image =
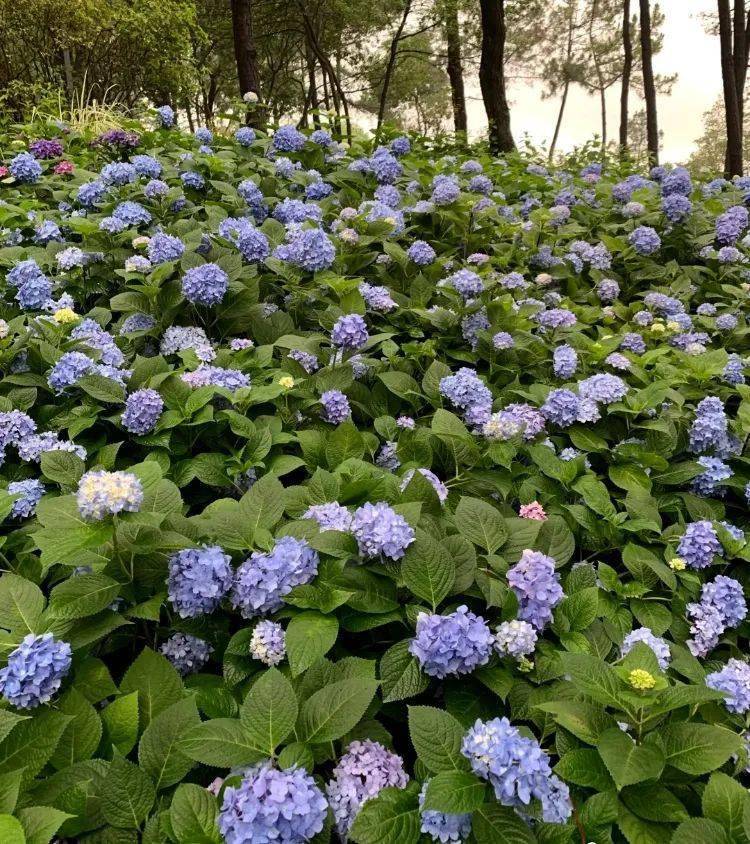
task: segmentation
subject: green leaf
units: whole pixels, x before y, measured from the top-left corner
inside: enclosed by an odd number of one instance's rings
[[[148,648],[144,648],[125,674],[120,686],[123,695],[136,690],[138,695],[141,725],[145,728],[162,711],[182,697],[183,685],[179,674],[165,657]]]
[[[422,672],[416,659],[409,652],[409,640],[403,640],[390,647],[382,657],[379,669],[384,702],[388,703],[412,697],[424,691],[429,683],[429,678]]]
[[[146,773],[137,766],[122,757],[116,757],[110,765],[102,787],[101,807],[104,817],[108,823],[115,827],[129,829],[138,829],[147,816],[155,801],[156,793],[153,783]]]
[[[599,591],[597,587],[587,587],[574,592],[563,599],[556,611],[567,620],[570,631],[584,631],[592,624],[598,614],[598,597]]]
[[[732,755],[739,752],[742,742],[739,735],[724,728],[707,724],[687,723],[672,723],[661,729],[660,734],[664,745],[667,764],[689,774],[699,775],[711,772],[718,768]]]
[[[615,724],[614,719],[603,711],[601,707],[586,703],[575,701],[561,700],[536,705],[535,708],[550,713],[558,724],[586,743],[592,745],[596,745],[602,733],[607,729]]]
[[[61,769],[80,761],[91,758],[98,747],[102,734],[102,724],[98,714],[92,705],[76,688],[72,688],[61,697],[57,705],[59,711],[71,717],[50,760],[51,764],[57,769]]]
[[[527,825],[512,808],[503,806],[496,802],[484,804],[475,811],[472,818],[472,830],[478,844],[535,844],[536,839]]]
[[[334,469],[349,458],[361,459],[365,452],[364,438],[355,425],[349,420],[340,425],[328,435],[325,448],[326,462],[330,468]]]
[[[250,743],[267,756],[273,756],[277,747],[287,738],[294,728],[298,714],[298,705],[294,690],[291,684],[278,669],[272,667],[265,671],[253,685],[242,706],[240,713],[240,720]]]
[[[428,602],[434,611],[450,591],[455,580],[456,572],[455,563],[443,546],[423,531],[418,531],[415,540],[407,549],[403,559],[401,571],[406,587],[416,596]]]
[[[261,477],[243,497],[240,501],[240,508],[247,525],[247,535],[253,538],[259,529],[271,530],[282,517],[284,510],[284,488],[276,476],[268,474]]]
[[[125,390],[123,386],[112,379],[96,374],[91,374],[83,377],[76,382],[78,386],[91,396],[99,401],[118,404],[124,402]]]
[[[74,816],[58,809],[47,806],[31,806],[18,810],[18,817],[24,830],[27,844],[49,844],[63,823]]]
[[[670,841],[674,844],[732,844],[732,840],[721,825],[712,820],[703,818],[692,818],[680,824]]]
[[[453,770],[440,772],[429,781],[424,803],[424,808],[454,814],[472,812],[480,807],[484,801],[486,790],[486,784],[471,773]]]
[[[153,719],[142,735],[139,745],[138,757],[140,766],[155,784],[157,792],[178,782],[194,767],[194,760],[186,755],[182,750],[179,743],[184,734],[200,721],[194,698],[190,697],[182,700],[168,707]]]
[[[6,774],[0,775],[0,812],[7,813],[12,813],[16,807],[21,785],[22,773],[22,769],[20,769]]]
[[[117,750],[121,755],[127,755],[135,745],[138,737],[139,727],[139,715],[138,692],[135,691],[117,698],[107,705],[101,712],[101,716],[106,732],[107,739]]]
[[[503,545],[509,535],[503,517],[496,508],[480,499],[468,497],[462,497],[459,502],[455,514],[456,526],[462,535],[491,554]]]
[[[71,487],[76,485],[85,471],[85,463],[79,456],[70,452],[60,451],[50,451],[42,453],[40,460],[42,472],[47,478],[64,486]]]
[[[729,835],[732,840],[741,844],[747,844],[748,840],[743,824],[743,819],[750,806],[750,796],[747,790],[740,783],[723,773],[717,772],[711,776],[702,796],[703,816],[719,823]]]
[[[564,753],[554,769],[555,773],[567,782],[602,791],[606,791],[612,789],[612,779],[601,757],[594,748],[577,748]]]
[[[679,822],[688,819],[689,815],[685,807],[675,795],[665,787],[655,783],[651,782],[628,787],[621,792],[620,797],[624,804],[633,812],[641,818],[661,823]]]
[[[381,380],[388,390],[403,399],[410,400],[418,399],[421,395],[418,383],[408,373],[392,370],[379,373],[377,377]]]
[[[600,481],[592,474],[586,474],[573,485],[573,489],[581,495],[587,506],[597,514],[606,519],[611,519],[617,514],[614,506],[611,501],[609,493],[605,484]]]
[[[53,617],[64,619],[76,619],[94,615],[109,606],[120,591],[120,583],[101,573],[90,573],[73,576],[53,589],[50,596],[49,614]]]
[[[229,768],[246,766],[265,758],[267,754],[259,750],[248,737],[247,732],[238,719],[218,718],[203,722],[190,729],[180,740],[180,750],[191,759],[207,765]]]
[[[428,706],[409,706],[408,711],[408,719],[410,736],[415,750],[421,761],[433,772],[457,770],[468,770],[468,760],[460,754],[460,750],[465,730],[461,723],[446,711]]]
[[[560,658],[565,673],[571,677],[571,681],[578,690],[602,704],[622,708],[621,694],[621,684],[613,668],[602,660],[589,654],[573,653],[561,653]]]
[[[37,585],[24,578],[12,573],[4,573],[0,579],[0,626],[22,636],[36,631],[45,605],[44,595]]]
[[[73,494],[55,498],[48,496],[44,496],[37,507],[36,515],[43,528],[32,535],[42,553],[42,562],[47,566],[54,564],[77,565],[80,559],[81,552],[104,544],[111,538],[112,524],[106,521],[90,523],[82,519]]]
[[[19,820],[9,814],[0,814],[0,840],[5,844],[27,844],[25,834],[22,826]]]
[[[11,733],[0,742],[0,774],[23,768],[23,782],[27,783],[40,772],[50,759],[69,721],[69,716],[46,708],[35,714],[33,718],[23,720],[14,727]]]
[[[377,681],[372,681],[359,678],[335,682],[323,687],[302,704],[297,726],[298,739],[312,744],[333,741],[344,735],[358,723],[370,703],[378,685]]]
[[[628,785],[659,777],[664,765],[664,754],[656,745],[637,745],[628,734],[616,727],[605,731],[599,738],[598,750],[619,790]]]
[[[286,647],[293,678],[302,673],[326,654],[335,643],[338,634],[339,626],[336,616],[326,615],[313,611],[308,611],[294,617],[288,625],[286,633]]]
[[[221,844],[222,839],[217,826],[218,813],[216,800],[206,789],[194,784],[182,783],[176,790],[170,806],[170,819],[178,844]]]
[[[418,785],[411,783],[404,789],[388,787],[381,790],[375,798],[366,801],[357,815],[348,837],[356,844],[416,844],[420,836],[421,821],[418,800]]]

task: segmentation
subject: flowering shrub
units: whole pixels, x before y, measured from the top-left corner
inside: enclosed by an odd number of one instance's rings
[[[40,124],[34,136],[6,138],[0,209],[0,497],[3,573],[0,577],[0,838],[4,841],[136,842],[176,844],[351,841],[355,844],[649,842],[744,842],[750,835],[747,714],[750,709],[747,603],[750,393],[746,380],[750,291],[747,180],[701,184],[681,168],[634,175],[592,164],[553,171],[517,158],[441,157],[419,140],[345,149],[324,130],[182,134],[164,106],[152,127],[111,131],[93,140]]]

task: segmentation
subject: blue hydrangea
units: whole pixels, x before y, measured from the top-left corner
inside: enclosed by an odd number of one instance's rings
[[[691,200],[686,196],[675,193],[663,197],[662,202],[662,210],[667,218],[672,223],[679,223],[684,221],[690,214],[693,208]]]
[[[42,167],[36,159],[32,155],[27,152],[21,152],[14,157],[10,162],[8,166],[11,175],[20,183],[35,183],[41,176],[43,171]]]
[[[367,502],[356,510],[352,519],[351,530],[357,541],[360,555],[367,559],[375,558],[381,555],[396,562],[403,557],[407,548],[415,540],[415,534],[413,529],[400,514],[396,513],[388,504],[381,502],[374,504]]]
[[[270,842],[277,844],[302,844],[309,841],[323,829],[328,809],[327,801],[313,778],[304,769],[295,766],[282,770],[275,769],[270,760],[247,768],[240,785],[225,789],[222,807],[218,817],[218,827],[226,844],[244,844]]]
[[[26,281],[19,286],[17,291],[15,297],[21,307],[27,310],[38,310],[44,308],[50,300],[52,295],[52,285],[45,275],[39,275]]]
[[[104,198],[107,192],[107,186],[103,181],[95,180],[96,181],[86,182],[79,187],[76,194],[76,200],[82,205],[87,208],[93,208],[99,204]]]
[[[581,399],[601,403],[608,405],[621,400],[627,393],[629,389],[628,385],[618,376],[603,373],[594,375],[578,383],[578,391]]]
[[[393,310],[398,306],[392,298],[388,289],[384,286],[372,285],[367,282],[362,282],[358,289],[366,304],[369,309],[382,313],[387,313]]]
[[[504,331],[500,331],[493,335],[492,342],[494,348],[499,351],[511,349],[515,346],[515,342],[511,334]]]
[[[262,620],[254,627],[249,648],[250,656],[268,666],[275,666],[281,663],[286,656],[285,641],[285,631],[281,625],[270,620]]]
[[[164,401],[155,389],[145,388],[136,391],[128,396],[122,416],[122,423],[126,430],[139,435],[144,435],[153,430],[164,408]]]
[[[632,650],[636,643],[642,643],[648,646],[653,652],[657,659],[659,666],[662,670],[666,670],[670,664],[671,658],[670,648],[666,640],[653,634],[652,630],[647,627],[640,627],[630,632],[625,638],[621,647],[621,656],[624,657]]]
[[[207,263],[188,269],[182,279],[182,292],[191,303],[207,306],[216,305],[222,301],[229,287],[229,279],[225,271],[215,263]]]
[[[285,224],[296,223],[302,223],[308,220],[319,221],[322,219],[322,211],[319,205],[292,198],[285,198],[275,206],[273,213],[273,218]]]
[[[268,552],[256,551],[238,567],[232,589],[231,598],[233,606],[240,611],[243,617],[250,618],[272,612],[281,607],[285,596],[296,586],[309,583],[317,574],[319,562],[318,553],[304,540],[299,540],[291,536],[285,536],[277,540],[272,550]]]
[[[321,396],[320,401],[323,409],[321,415],[324,420],[333,424],[339,424],[347,419],[351,416],[351,410],[347,396],[339,390],[332,389],[324,392]]]
[[[580,399],[570,389],[554,389],[549,392],[545,401],[539,410],[546,420],[561,427],[567,427],[579,421],[580,411]]]
[[[428,675],[441,679],[447,676],[456,676],[470,673],[476,668],[487,663],[492,652],[494,638],[485,620],[469,611],[463,604],[454,612],[446,615],[419,613],[416,628],[416,636],[410,641],[409,652],[418,660],[421,670]]]
[[[538,637],[536,629],[529,622],[517,619],[502,622],[497,628],[494,640],[494,647],[499,656],[509,656],[516,659],[520,659],[534,652]]]
[[[304,147],[306,140],[305,135],[298,130],[295,126],[290,124],[279,126],[272,135],[272,145],[274,149],[283,152],[295,152],[300,150]]]
[[[564,379],[568,379],[574,375],[578,366],[578,356],[575,350],[569,344],[563,344],[555,348],[553,355],[553,370],[556,377]]]
[[[462,367],[455,374],[443,377],[439,383],[440,394],[449,400],[457,407],[467,411],[471,406],[491,407],[492,401],[492,393],[480,379],[475,371],[467,367]]]
[[[477,720],[462,741],[461,753],[468,759],[475,774],[489,781],[493,788],[497,799],[505,806],[520,808],[528,806],[534,798],[541,802],[543,820],[550,823],[564,823],[572,813],[572,807],[567,786],[552,773],[548,757],[535,739],[523,736],[505,717],[486,722]]]
[[[677,546],[677,553],[680,558],[684,559],[688,566],[695,569],[702,569],[712,564],[715,555],[723,556],[723,549],[711,522],[707,520],[701,520],[686,525],[685,531]]]
[[[167,583],[168,589],[168,597],[175,609],[182,618],[193,617],[213,612],[217,608],[232,585],[233,575],[229,555],[225,554],[219,546],[203,546],[199,548],[185,549],[177,552],[170,557]]]
[[[409,247],[407,251],[407,256],[411,261],[419,266],[426,266],[430,264],[435,260],[436,252],[430,244],[422,240],[415,240]]]
[[[365,321],[359,314],[350,314],[339,317],[334,325],[331,334],[331,340],[333,345],[344,350],[353,350],[362,348],[368,341],[369,335]]]
[[[160,652],[168,659],[181,675],[185,676],[199,671],[208,661],[213,650],[212,646],[200,638],[181,632],[176,632],[160,647]]]
[[[40,481],[35,479],[10,482],[7,489],[8,494],[20,496],[13,503],[11,512],[11,516],[15,518],[28,518],[34,514],[37,505],[46,490]]]
[[[173,236],[163,232],[157,232],[150,239],[148,245],[148,256],[151,263],[155,265],[171,261],[176,261],[185,253],[185,245],[179,237]]]
[[[392,184],[403,174],[403,167],[396,157],[384,150],[378,154],[376,154],[369,160],[370,168],[379,184]]]
[[[453,274],[445,280],[451,286],[461,295],[464,300],[468,300],[477,296],[484,290],[484,284],[480,276],[470,270],[462,269]]]
[[[663,196],[679,194],[687,197],[694,190],[689,172],[686,168],[678,166],[673,168],[665,174],[661,182],[661,192]]]
[[[716,320],[715,325],[716,329],[725,331],[732,330],[737,327],[738,321],[736,316],[729,313],[720,315]]]
[[[20,645],[9,654],[7,666],[0,670],[0,694],[13,706],[23,709],[30,709],[49,702],[60,686],[71,666],[72,654],[70,645],[66,642],[58,640],[50,632],[39,636],[31,633],[24,637]]]
[[[329,503],[311,505],[303,515],[303,519],[314,519],[322,530],[333,530],[347,532],[351,529],[352,515],[347,508],[336,502],[327,502]]]
[[[706,470],[693,479],[692,486],[696,493],[703,496],[717,495],[723,497],[727,491],[720,484],[734,475],[733,471],[721,458],[702,456],[696,461]]]
[[[375,461],[376,465],[388,471],[394,471],[399,468],[401,464],[397,452],[397,442],[389,441],[384,443],[376,457]]]
[[[744,368],[744,364],[740,355],[734,353],[729,355],[725,368],[722,375],[725,382],[733,386],[745,383]]]
[[[195,171],[185,171],[180,174],[180,178],[182,183],[185,187],[194,189],[195,190],[202,190],[205,186],[205,179],[201,174]]]
[[[711,673],[706,676],[706,685],[710,688],[720,691],[725,694],[725,706],[731,713],[743,714],[750,710],[750,665],[738,659],[730,658],[724,668],[719,671]]]
[[[539,325],[546,329],[569,328],[576,324],[577,320],[576,315],[564,308],[552,308],[538,313],[535,318]]]
[[[424,806],[429,780],[423,784],[419,797],[421,825],[421,832],[430,836],[432,840],[444,844],[448,842],[462,842],[468,839],[471,832],[471,813],[452,814],[444,813],[434,810],[425,810]]]
[[[114,162],[104,166],[101,171],[101,179],[105,185],[120,186],[135,182],[138,175],[135,167],[131,164],[127,162]]]
[[[205,145],[210,144],[213,140],[213,134],[211,130],[206,127],[199,127],[195,130],[194,135],[195,139],[200,143]]]
[[[18,446],[22,441],[35,433],[36,429],[36,424],[32,418],[22,411],[13,410],[11,411],[0,411],[0,450],[4,450],[7,446],[11,445]]]
[[[63,241],[63,237],[59,227],[53,220],[46,220],[35,226],[34,242],[40,245],[46,245],[51,242],[58,241]]]
[[[319,362],[317,356],[299,349],[294,349],[289,352],[288,357],[300,364],[306,373],[310,374],[316,371],[319,367]]]
[[[256,137],[255,131],[249,126],[244,126],[237,129],[234,134],[234,139],[240,146],[247,147],[251,146],[254,141],[255,141]]]
[[[270,254],[270,247],[267,236],[259,229],[251,227],[240,234],[237,244],[239,250],[243,257],[249,262],[259,262],[265,260]]]
[[[659,250],[661,246],[661,240],[658,234],[652,227],[646,226],[639,226],[629,236],[628,241],[639,255],[648,256],[653,254]]]
[[[691,623],[690,629],[691,637],[687,642],[688,647],[695,656],[704,657],[717,645],[720,637],[726,629],[738,626],[747,617],[747,606],[742,585],[735,579],[719,574],[714,580],[703,585],[700,602],[687,604],[687,613]]]
[[[144,195],[149,199],[157,199],[166,195],[169,191],[169,186],[165,181],[158,179],[152,179],[144,186],[143,191]]]
[[[452,176],[438,175],[432,180],[432,190],[431,201],[438,206],[450,205],[458,199],[460,195],[460,186],[456,178]]]
[[[135,168],[138,175],[151,179],[158,179],[162,172],[162,165],[157,159],[149,155],[141,154],[132,157],[131,162]]]
[[[404,788],[409,781],[401,758],[376,741],[366,739],[352,742],[333,770],[332,777],[326,787],[328,802],[333,812],[338,832],[342,840],[346,840],[350,829],[357,815],[365,802],[377,796],[381,790],[387,787]]]
[[[324,129],[315,129],[310,136],[310,141],[319,146],[327,148],[333,144],[333,139],[330,133]]]
[[[701,400],[696,408],[696,416],[689,433],[689,443],[691,451],[699,454],[709,452],[713,452],[719,456],[724,455],[729,449],[728,434],[728,420],[724,411],[723,401],[716,397],[708,397]]]
[[[173,109],[168,105],[164,105],[157,107],[156,111],[161,127],[168,129],[175,125],[175,114]]]
[[[336,254],[334,244],[322,229],[314,228],[312,229],[298,229],[291,232],[289,241],[276,248],[273,256],[308,271],[313,272],[330,268],[335,260]]]
[[[747,209],[743,206],[733,206],[725,212],[717,217],[715,224],[716,238],[721,244],[728,245],[734,244],[742,235],[745,230],[748,226],[749,216]]]
[[[543,553],[525,549],[519,561],[507,571],[507,580],[519,602],[519,618],[530,623],[538,630],[542,630],[552,619],[552,610],[562,599],[564,595],[553,559]]]
[[[77,383],[82,377],[95,371],[97,366],[92,359],[80,352],[72,351],[63,354],[50,371],[47,380],[51,388],[57,393],[61,393],[64,389]]]

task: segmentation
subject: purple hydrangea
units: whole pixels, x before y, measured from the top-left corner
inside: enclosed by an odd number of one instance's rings
[[[507,579],[519,602],[519,618],[530,623],[538,630],[542,630],[552,619],[552,610],[562,599],[564,595],[553,559],[543,553],[525,549],[522,554],[519,562],[508,570]]]
[[[270,246],[267,237],[263,232],[256,228],[251,227],[240,234],[237,244],[238,249],[247,262],[259,262],[265,260],[270,254]]]
[[[381,502],[374,504],[368,502],[357,509],[352,519],[351,530],[358,543],[360,555],[367,559],[375,558],[381,555],[389,559],[396,561],[402,558],[407,548],[415,539],[414,531],[402,516],[394,511],[388,504]]]
[[[541,312],[536,315],[536,319],[540,326],[547,329],[554,329],[571,327],[576,324],[577,320],[576,315],[564,308],[553,308]]]
[[[351,742],[333,770],[332,777],[326,788],[329,804],[333,812],[339,835],[345,840],[356,817],[365,802],[374,797],[385,787],[404,788],[408,782],[408,776],[404,769],[403,760],[376,741],[366,739]]]
[[[188,269],[182,279],[182,291],[186,298],[193,303],[206,306],[216,305],[222,301],[228,289],[229,279],[225,271],[215,263],[207,263]]]
[[[164,407],[164,402],[159,393],[153,389],[147,388],[138,390],[128,396],[122,416],[122,423],[126,430],[139,435],[144,435],[153,430],[161,415]]]
[[[546,420],[562,427],[567,427],[579,420],[581,403],[577,395],[568,389],[554,389],[549,392],[545,401],[539,410]]]
[[[438,206],[450,205],[458,199],[460,195],[460,186],[456,178],[452,176],[438,175],[432,180],[432,190],[431,201]]]
[[[396,303],[392,298],[388,289],[383,286],[372,285],[366,282],[362,282],[358,289],[368,308],[383,313],[388,313],[397,307]]]
[[[173,236],[163,232],[158,232],[150,238],[148,246],[148,256],[152,264],[160,264],[165,262],[178,260],[183,254],[185,250],[185,245],[179,237]]]
[[[733,206],[724,213],[718,216],[715,223],[716,237],[721,244],[728,245],[734,244],[742,235],[745,230],[748,226],[749,217],[748,210],[743,206]]]
[[[750,710],[750,665],[740,659],[730,658],[724,668],[719,671],[711,673],[706,676],[706,685],[710,688],[720,691],[725,694],[725,705],[730,712],[736,714],[743,714]]]
[[[317,356],[299,349],[294,349],[289,352],[289,358],[300,364],[306,373],[310,374],[315,372],[319,367],[319,362]]]
[[[451,842],[462,842],[468,839],[471,832],[471,813],[464,813],[456,814],[424,809],[424,804],[428,786],[428,780],[423,784],[419,797],[421,825],[421,832],[429,835],[432,840],[444,844]]]
[[[397,443],[392,441],[387,441],[381,448],[375,460],[376,465],[388,471],[394,471],[400,467],[400,461],[397,454]]]
[[[492,339],[492,343],[494,348],[499,351],[510,349],[514,347],[515,342],[511,334],[504,331],[500,331],[495,334]]]
[[[128,226],[135,226],[143,224],[148,224],[151,220],[151,215],[140,203],[132,201],[126,201],[118,204],[112,212],[113,217],[120,220]]]
[[[603,373],[594,375],[582,381],[578,385],[580,399],[601,403],[608,405],[621,400],[627,393],[629,389],[628,385],[618,376]]]
[[[348,532],[351,528],[352,515],[347,508],[335,502],[311,505],[301,518],[308,519],[314,519],[322,530],[334,530],[344,532]]]
[[[659,666],[662,670],[666,670],[670,664],[671,656],[669,646],[666,640],[653,634],[652,630],[647,627],[640,627],[630,632],[625,638],[621,647],[621,656],[624,657],[632,650],[636,643],[642,643],[648,646],[656,656]]]
[[[261,620],[255,627],[252,634],[249,648],[250,656],[268,666],[275,666],[281,663],[286,655],[286,647],[285,632],[281,624],[268,620]]]
[[[255,552],[238,567],[232,589],[231,598],[233,606],[240,611],[245,619],[272,612],[281,607],[285,596],[296,586],[310,583],[318,573],[319,555],[306,541],[288,535],[277,540],[270,552]]]
[[[453,287],[462,297],[466,301],[479,295],[484,289],[484,284],[479,275],[470,270],[465,269],[461,269],[447,278],[446,283]]]
[[[661,246],[661,240],[657,232],[652,227],[646,226],[638,226],[630,235],[628,239],[630,243],[638,254],[645,256],[651,255],[658,251]]]
[[[691,622],[690,631],[692,637],[686,641],[689,649],[695,656],[704,657],[715,647],[726,628],[735,627],[747,617],[747,606],[742,585],[735,579],[719,574],[714,580],[703,585],[700,602],[687,604],[687,613]]]
[[[11,512],[11,516],[15,518],[28,518],[34,515],[37,505],[44,494],[45,489],[42,483],[36,479],[26,479],[28,480],[15,481],[8,484],[7,491],[9,494],[19,496],[13,503]]]
[[[305,135],[298,130],[295,126],[288,124],[279,126],[273,134],[272,141],[272,145],[274,149],[282,152],[295,152],[301,150],[304,146],[306,139]]]
[[[619,348],[624,351],[628,351],[634,354],[643,354],[646,350],[646,344],[641,335],[635,332],[629,332],[624,334],[620,342]],[[648,314],[648,312],[644,311],[642,313]]]
[[[161,646],[160,651],[172,664],[181,675],[185,676],[197,672],[208,662],[210,655],[213,651],[213,647],[203,640],[192,635],[181,632],[176,632]]]
[[[362,348],[368,341],[369,335],[365,321],[361,315],[355,314],[341,315],[333,327],[331,334],[331,340],[334,346],[346,350],[353,350]]]
[[[728,422],[721,399],[709,396],[701,400],[696,407],[696,416],[689,433],[689,446],[691,451],[698,454],[712,452],[719,456],[725,455],[730,449]]]
[[[411,261],[419,266],[426,266],[430,264],[435,260],[436,252],[430,244],[422,240],[415,240],[409,247],[407,251],[407,256]]]
[[[567,379],[573,376],[576,371],[578,364],[578,356],[575,350],[569,344],[564,344],[555,348],[553,355],[553,367],[554,375],[559,378]]]
[[[744,364],[740,355],[734,353],[729,355],[725,368],[722,375],[725,382],[733,386],[745,383],[744,368]]]
[[[485,620],[471,612],[464,604],[454,612],[447,615],[420,613],[417,618],[416,635],[410,642],[409,651],[418,661],[422,670],[428,675],[441,679],[449,675],[454,676],[471,673],[475,668],[488,662],[492,651],[494,638]]]
[[[37,159],[47,159],[59,157],[63,154],[63,144],[57,139],[38,139],[29,144],[29,152]]]
[[[702,569],[712,564],[715,555],[724,556],[721,544],[711,522],[707,520],[701,520],[686,525],[685,531],[678,544],[677,549],[678,556],[683,559],[689,567],[696,569]]]
[[[509,720],[504,717],[485,722],[478,720],[463,738],[461,752],[469,760],[474,773],[490,782],[497,798],[503,805],[519,808],[527,807],[533,798],[541,801],[543,821],[550,823],[564,823],[572,813],[572,807],[567,786],[552,772],[548,757],[535,739],[522,736],[518,729],[512,726]]]
[[[156,108],[157,117],[162,128],[170,128],[175,125],[175,119],[176,121],[174,110],[168,105],[163,105]]]
[[[33,155],[27,152],[21,152],[14,157],[10,162],[8,166],[11,176],[20,183],[26,183],[31,184],[36,182],[41,176],[43,171],[41,166]]]
[[[663,196],[673,195],[677,194],[687,196],[692,192],[693,188],[691,178],[688,170],[682,166],[677,166],[668,171],[663,177],[661,181],[661,191]]]
[[[167,582],[169,599],[178,613],[183,618],[194,617],[213,612],[218,606],[231,587],[233,576],[229,555],[225,554],[219,546],[203,546],[198,548],[184,549],[172,555],[169,560],[169,572]]]
[[[733,476],[733,471],[721,458],[702,456],[696,461],[706,470],[693,479],[692,486],[694,491],[698,494],[704,496],[710,496],[715,494],[723,497],[726,491],[724,488],[719,486],[723,481],[727,480]]]
[[[295,766],[282,770],[275,769],[270,760],[255,765],[246,770],[240,785],[225,789],[222,807],[218,817],[218,827],[226,844],[249,844],[253,842],[273,842],[277,844],[302,844],[309,841],[323,829],[328,809],[327,801],[313,778],[304,769]]]
[[[464,410],[476,405],[489,408],[492,403],[492,393],[480,379],[475,371],[467,367],[461,367],[456,374],[444,377],[440,380],[439,387],[441,395],[448,399],[456,406]]]
[[[240,146],[247,147],[251,146],[254,141],[255,141],[256,137],[255,131],[249,126],[244,126],[237,129],[234,134],[234,138]]]
[[[0,672],[0,694],[13,706],[23,709],[30,709],[49,702],[54,694],[58,691],[71,666],[72,654],[70,644],[56,639],[51,632],[41,635],[29,634],[24,637],[20,645],[9,654],[7,665]]]
[[[290,238],[288,242],[277,247],[274,253],[274,257],[287,262],[311,272],[327,269],[333,264],[336,254],[334,245],[325,232],[318,228],[311,229],[296,229],[290,233]]]
[[[320,402],[323,408],[322,417],[324,420],[332,424],[339,424],[343,422],[351,416],[351,410],[347,396],[339,390],[334,389],[326,391],[321,395]]]
[[[671,194],[662,198],[662,210],[667,218],[672,223],[679,223],[686,219],[690,214],[692,210],[692,202],[688,197],[681,194]]]

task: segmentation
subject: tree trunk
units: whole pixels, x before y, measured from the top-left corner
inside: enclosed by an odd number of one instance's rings
[[[630,27],[630,0],[623,0],[622,40],[623,46],[623,68],[621,85],[619,142],[622,155],[627,150],[628,142],[628,129],[629,91],[633,59],[633,54]]]
[[[70,50],[64,47],[63,52],[63,59],[67,93],[72,100],[74,93],[74,84],[73,71]]]
[[[380,132],[384,120],[387,103],[387,97],[398,53],[399,45],[412,5],[412,0],[406,0],[401,20],[397,29],[391,41],[388,59],[382,85],[380,96],[376,129],[376,140]]]
[[[563,92],[555,128],[548,155],[549,161],[552,161],[556,147],[562,122],[570,85],[570,79],[566,78],[563,89]]]
[[[509,106],[507,101],[504,68],[504,58],[506,33],[504,0],[480,0],[482,32],[481,56],[479,72],[480,86],[488,120],[490,149],[495,153],[515,150],[515,143],[511,131]]]
[[[444,22],[447,46],[447,64],[446,68],[450,83],[454,123],[454,132],[467,134],[467,117],[464,84],[457,0],[446,0],[443,4],[444,12]]]
[[[321,129],[321,123],[319,111],[320,107],[317,84],[315,56],[308,39],[306,39],[305,49],[308,80],[308,97],[309,103],[314,112],[312,114],[314,129]]]
[[[733,66],[739,116],[740,133],[744,135],[744,91],[747,71],[748,57],[748,34],[747,29],[748,21],[746,17],[744,0],[735,0],[734,4],[733,37]],[[730,167],[729,156],[729,149],[728,144],[725,155],[725,172],[729,171]]]
[[[722,73],[727,141],[726,171],[725,175],[729,177],[742,174],[742,131],[734,68],[734,59],[732,49],[732,22],[729,4],[729,0],[717,0],[719,19],[719,29]]]
[[[257,52],[253,32],[251,0],[230,0],[231,6],[234,47],[240,93],[243,98],[246,93],[253,93],[260,99],[260,80],[257,64]],[[246,124],[260,126],[264,123],[264,109],[257,106],[246,110]]]
[[[657,165],[659,158],[659,143],[656,94],[652,62],[652,50],[650,4],[649,0],[639,0],[640,10],[640,35],[642,59],[642,65],[646,110],[647,136],[647,148],[650,161],[652,165]]]

